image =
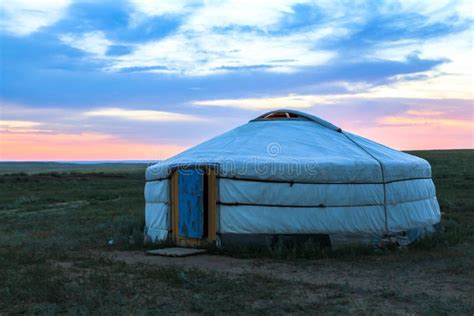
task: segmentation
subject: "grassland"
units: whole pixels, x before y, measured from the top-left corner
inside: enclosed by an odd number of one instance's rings
[[[142,245],[144,165],[79,166],[75,165],[0,163],[0,314],[36,313],[41,314],[165,314],[178,313],[281,314],[285,313],[302,314],[317,313],[340,314],[474,314],[474,150],[413,152],[431,162],[443,215],[445,233],[422,241],[407,249],[394,249],[378,252],[368,249],[350,249],[323,252],[315,247],[263,249],[259,252],[240,252],[175,259],[144,256]]]

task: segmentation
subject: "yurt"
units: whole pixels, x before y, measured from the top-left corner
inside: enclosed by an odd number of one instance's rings
[[[266,240],[280,236],[319,236],[332,245],[344,243],[375,243],[390,239],[406,245],[432,229],[440,220],[440,211],[428,162],[420,158],[401,152],[348,132],[322,119],[303,112],[283,109],[266,113],[245,124],[147,168],[145,191],[145,235],[148,240],[157,241],[170,240],[179,245],[199,247],[208,244],[224,245],[234,243]]]

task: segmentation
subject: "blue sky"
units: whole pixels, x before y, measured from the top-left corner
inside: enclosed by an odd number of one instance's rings
[[[342,127],[400,149],[473,147],[473,6],[469,1],[145,1],[4,0],[1,5],[0,22],[1,67],[0,88],[2,159],[74,159],[72,143],[83,139],[81,146],[98,149],[76,157],[87,159],[162,158],[243,123],[268,110],[282,107],[299,109],[322,117]],[[37,148],[30,144],[32,139],[45,145]],[[35,147],[29,152],[18,150],[26,146]],[[112,144],[110,151],[98,150]]]

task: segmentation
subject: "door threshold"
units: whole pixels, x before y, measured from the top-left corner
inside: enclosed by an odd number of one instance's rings
[[[204,249],[189,248],[177,247],[173,247],[171,248],[164,248],[152,250],[147,251],[146,253],[150,255],[154,255],[172,257],[183,257],[201,254],[208,252]]]

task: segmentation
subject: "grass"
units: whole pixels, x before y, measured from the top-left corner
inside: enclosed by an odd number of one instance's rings
[[[392,249],[376,252],[368,248],[322,249],[313,241],[297,244],[279,242],[273,247],[218,250],[210,249],[213,254],[225,255],[216,262],[229,262],[227,266],[222,263],[215,267],[189,267],[176,261],[172,266],[139,262],[125,263],[109,258],[108,253],[142,251],[148,246],[142,244],[144,171],[147,165],[88,166],[45,164],[0,163],[0,314],[155,314],[191,313],[206,314],[281,314],[285,313],[300,314],[318,313],[333,314],[473,314],[472,290],[474,285],[474,199],[471,192],[474,182],[474,150],[457,151],[430,151],[413,153],[430,161],[442,211],[445,233],[421,241],[408,249]],[[232,272],[235,267],[242,267],[242,273]],[[229,256],[248,259],[234,259]]]

